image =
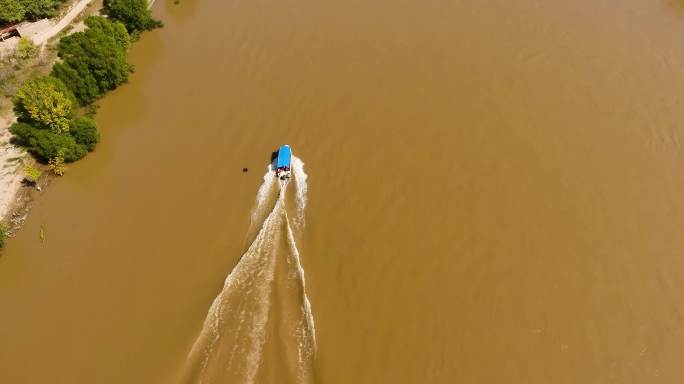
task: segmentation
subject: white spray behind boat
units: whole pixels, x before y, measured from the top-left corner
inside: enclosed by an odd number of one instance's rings
[[[236,265],[226,278],[223,288],[213,301],[200,333],[189,354],[183,383],[210,383],[223,382],[254,383],[264,369],[265,351],[269,349],[268,335],[275,327],[280,332],[282,356],[279,360],[287,362],[289,374],[293,375],[292,380],[299,383],[311,383],[313,379],[313,362],[316,351],[316,344],[314,320],[310,301],[307,295],[304,272],[295,240],[303,231],[307,189],[307,178],[302,160],[290,154],[291,160],[287,166],[287,177],[283,178],[283,171],[277,172],[280,163],[276,161],[269,165],[257,193],[255,206],[252,212],[250,228],[260,230]],[[286,204],[289,181],[293,181],[293,216],[295,222],[291,225]],[[275,307],[279,313],[271,317]],[[273,326],[275,321],[280,321],[278,327]],[[274,308],[274,299],[279,301]],[[282,268],[276,267],[283,261]]]

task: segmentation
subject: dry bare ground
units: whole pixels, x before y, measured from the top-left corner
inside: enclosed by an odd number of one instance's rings
[[[24,162],[30,158],[24,150],[10,143],[11,134],[7,129],[14,119],[14,115],[10,116],[0,116],[0,218],[5,218],[9,212],[14,202],[15,197],[22,185],[23,176],[23,168]]]

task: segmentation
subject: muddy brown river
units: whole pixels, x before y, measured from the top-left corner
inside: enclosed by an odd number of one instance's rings
[[[333,384],[424,383],[682,383],[684,375],[684,2],[673,0],[523,0],[287,1],[263,0],[158,1],[153,9],[166,27],[144,35],[130,51],[136,70],[129,83],[102,99],[97,118],[103,137],[96,151],[51,184],[36,201],[24,228],[0,256],[0,382],[16,384],[316,382]],[[271,151],[286,142],[303,163],[308,185],[305,226],[288,237],[294,197],[283,200],[287,213],[250,222]],[[303,297],[283,293],[300,287],[291,283],[295,239],[316,331],[314,349],[304,379],[295,372],[303,358],[291,336],[308,327],[301,312],[280,312]],[[222,288],[228,275],[252,255],[257,260],[268,249],[279,249],[269,261],[234,273],[236,288]],[[215,299],[224,304],[222,315],[205,322]],[[260,225],[280,234],[261,245]],[[279,210],[273,190],[265,212]],[[189,368],[197,344],[199,365]]]

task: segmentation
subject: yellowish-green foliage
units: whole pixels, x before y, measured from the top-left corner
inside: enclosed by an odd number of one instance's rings
[[[15,111],[20,120],[29,120],[49,128],[53,133],[63,133],[68,132],[72,115],[72,110],[74,101],[61,81],[49,76],[29,80],[21,86],[14,99]]]
[[[0,248],[3,247],[4,247],[6,240],[8,236],[8,229],[5,223],[1,223],[0,221]]]
[[[16,50],[16,54],[18,58],[24,60],[29,59],[35,57],[38,52],[38,47],[32,43],[32,41],[26,38],[21,38],[18,43]]]
[[[27,163],[24,167],[25,178],[29,183],[34,184],[35,184],[41,175],[42,173],[39,169],[35,168],[35,166],[31,163]]]
[[[49,164],[48,164],[50,171],[54,174],[58,176],[63,176],[67,169],[65,165],[64,159],[64,155],[60,152],[56,156],[49,160]]]

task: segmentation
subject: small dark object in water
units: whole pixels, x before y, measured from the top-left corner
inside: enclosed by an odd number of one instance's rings
[[[243,173],[244,172],[248,172],[248,168],[244,167],[246,168],[242,168]]]

